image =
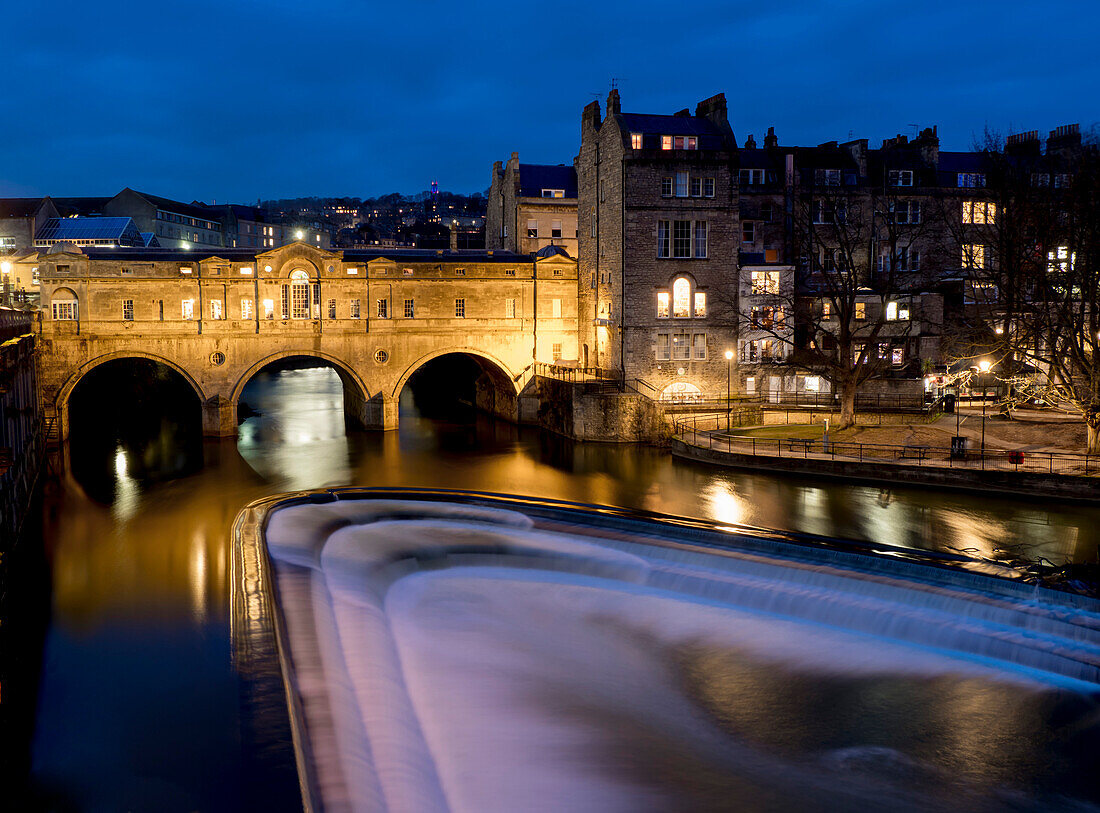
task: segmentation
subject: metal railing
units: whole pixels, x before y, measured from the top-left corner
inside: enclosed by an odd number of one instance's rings
[[[622,386],[622,372],[617,370],[595,367],[579,367],[564,365],[543,363],[539,362],[534,365],[534,374],[563,381],[578,382],[599,381],[615,383]]]
[[[855,401],[856,411],[930,412],[939,408],[939,399],[928,400],[922,395],[857,394]],[[840,400],[837,393],[789,392],[767,391],[758,396],[763,404],[786,407],[801,406],[840,410]]]
[[[0,308],[0,343],[16,337],[32,332],[34,315],[32,312],[6,308]]]
[[[726,415],[699,415],[678,419],[674,424],[675,435],[690,445],[735,454],[768,457],[789,457],[922,466],[1070,475],[1077,476],[1100,474],[1100,456],[1063,452],[993,449],[954,449],[949,446],[935,446],[919,444],[881,444],[792,437],[784,438],[759,437],[730,434],[726,428]]]

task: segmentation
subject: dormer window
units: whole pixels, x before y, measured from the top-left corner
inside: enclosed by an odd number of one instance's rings
[[[565,189],[546,189],[545,187],[542,191],[542,197],[547,198],[565,198]]]
[[[642,149],[643,139],[643,133],[631,133],[631,146],[633,150],[638,150]]]
[[[819,185],[830,186],[840,186],[841,182],[841,170],[837,169],[817,169],[815,172],[815,183]]]
[[[913,186],[913,170],[889,170],[888,175],[888,182],[890,187],[909,187]]]

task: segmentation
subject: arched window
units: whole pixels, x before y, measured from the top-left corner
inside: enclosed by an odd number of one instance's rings
[[[309,318],[310,291],[309,287],[308,274],[302,270],[295,270],[290,275],[289,297],[290,301],[290,316],[294,319],[305,319]]]
[[[673,317],[689,317],[691,312],[691,287],[689,281],[685,278],[681,277],[676,279],[673,284],[672,296],[673,302]]]
[[[75,321],[79,319],[78,302],[76,293],[68,288],[58,288],[51,295],[52,319],[56,321]]]

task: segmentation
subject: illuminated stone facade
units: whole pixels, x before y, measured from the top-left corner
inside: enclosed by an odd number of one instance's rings
[[[242,388],[257,371],[276,359],[304,355],[330,361],[344,381],[346,415],[368,428],[396,428],[398,398],[409,377],[428,360],[450,353],[463,353],[478,361],[494,394],[493,412],[516,419],[517,396],[533,372],[533,363],[577,358],[576,261],[553,251],[536,258],[503,252],[399,251],[325,251],[301,242],[262,252],[222,249],[215,254],[174,250],[82,250],[60,246],[15,262],[39,268],[42,281],[42,355],[40,376],[44,407],[57,413],[63,437],[67,432],[69,395],[85,373],[112,358],[141,357],[163,362],[184,376],[204,404],[204,431],[210,435],[235,435],[237,404]]]
[[[637,382],[650,394],[725,396],[727,376],[726,351],[736,348],[738,255],[740,236],[735,144],[727,119],[725,99],[720,95],[699,103],[694,114],[656,115],[621,113],[618,91],[611,91],[604,119],[597,101],[583,110],[581,147],[577,162],[580,245],[578,260],[582,319],[581,356],[594,366],[622,369],[628,382]]]

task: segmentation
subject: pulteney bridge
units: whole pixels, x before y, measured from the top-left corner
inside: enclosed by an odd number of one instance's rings
[[[262,368],[281,359],[303,356],[319,359],[334,367],[343,381],[346,418],[367,428],[396,429],[400,393],[412,374],[429,361],[448,354],[463,354],[476,360],[483,372],[478,382],[478,404],[508,418],[518,418],[518,397],[536,362],[578,358],[576,262],[559,249],[545,249],[534,257],[501,252],[427,251],[423,250],[325,251],[300,242],[265,251],[233,249],[79,249],[65,244],[16,260],[38,269],[43,310],[39,375],[43,409],[55,415],[62,439],[68,435],[70,394],[86,374],[109,360],[147,358],[171,368],[190,384],[202,404],[204,434],[216,437],[237,433],[237,406],[243,387]]]

